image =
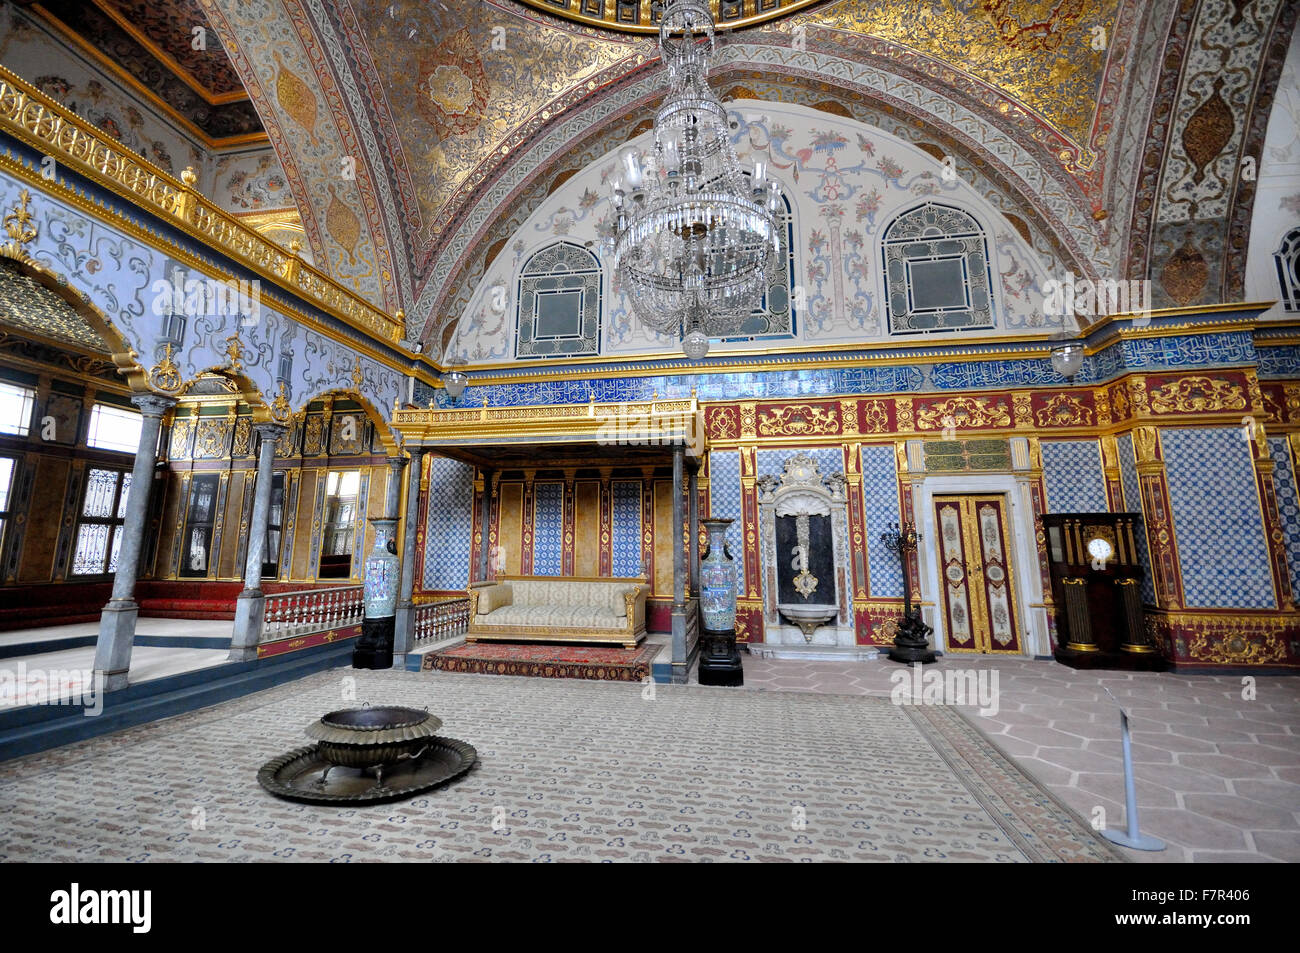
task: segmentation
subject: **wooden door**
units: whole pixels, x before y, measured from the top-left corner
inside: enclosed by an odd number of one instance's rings
[[[1004,494],[938,496],[934,498],[940,563],[941,603],[946,625],[947,650],[952,652],[1021,653],[1008,539],[1008,503]]]

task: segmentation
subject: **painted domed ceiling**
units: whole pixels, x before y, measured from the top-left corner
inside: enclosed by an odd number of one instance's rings
[[[1081,276],[1153,278],[1156,305],[1239,299],[1254,180],[1240,174],[1241,160],[1259,147],[1297,8],[1283,1],[1171,0],[847,0],[809,4],[779,0],[714,0],[722,30],[712,83],[732,103],[755,99],[802,104],[884,127],[1018,200],[1024,229],[1050,243],[1054,259]],[[428,342],[445,338],[461,300],[499,249],[503,219],[519,220],[592,158],[643,130],[665,87],[652,31],[658,0],[289,0],[172,0],[152,8],[195,5],[223,44],[280,160],[317,265],[384,308],[407,310],[409,326]],[[132,7],[126,0],[96,0],[94,7]]]

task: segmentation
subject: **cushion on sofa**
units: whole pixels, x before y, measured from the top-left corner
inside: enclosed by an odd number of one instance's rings
[[[621,629],[625,625],[625,619],[614,615],[610,610],[597,607],[552,605],[548,606],[535,605],[531,606],[511,605],[495,609],[485,617],[480,617],[478,624],[485,625],[576,627]]]
[[[623,582],[578,581],[558,576],[555,582],[544,580],[517,580],[509,583],[513,593],[511,604],[518,605],[588,607],[596,607],[610,611],[620,618],[626,618],[624,592],[634,588]],[[481,597],[479,613],[483,612]]]

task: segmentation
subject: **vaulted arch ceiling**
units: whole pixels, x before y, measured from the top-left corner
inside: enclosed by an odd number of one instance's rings
[[[1229,299],[1242,288],[1236,250],[1243,213],[1248,224],[1252,188],[1237,172],[1240,158],[1258,145],[1296,10],[1283,0],[914,0],[840,0],[812,5],[761,25],[724,33],[713,85],[838,105],[861,118],[892,122],[990,182],[1065,267],[1087,276],[1157,277],[1157,303]],[[411,328],[427,341],[439,341],[506,222],[534,207],[559,173],[643,123],[665,87],[652,37],[569,21],[507,0],[196,0],[220,35],[285,167],[316,261],[385,308],[406,308]],[[617,12],[624,0],[569,0],[568,8]]]

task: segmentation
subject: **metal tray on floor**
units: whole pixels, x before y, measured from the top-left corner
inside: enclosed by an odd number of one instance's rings
[[[417,758],[389,766],[384,773],[382,786],[377,783],[373,770],[352,769],[333,765],[322,756],[317,745],[306,746],[269,760],[258,772],[257,778],[262,787],[275,796],[294,801],[318,804],[376,804],[405,799],[447,783],[466,774],[478,761],[476,749],[468,743],[450,738],[438,737],[431,740],[428,749]],[[329,774],[323,786],[319,780],[328,768]]]

